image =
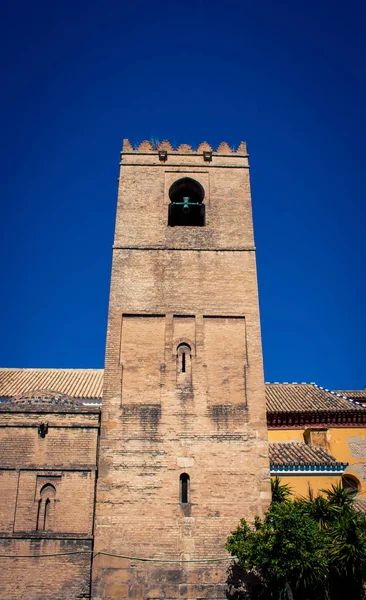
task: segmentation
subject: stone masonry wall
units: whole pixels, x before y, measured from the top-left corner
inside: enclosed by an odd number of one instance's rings
[[[263,372],[248,164],[246,154],[214,154],[210,163],[204,160],[202,153],[168,152],[166,161],[160,161],[157,152],[134,152],[130,149],[122,158],[111,283],[96,513],[95,550],[130,556],[179,561],[226,557],[225,541],[241,517],[252,518],[267,507],[270,496]],[[99,555],[93,561],[93,600],[120,598],[224,598],[227,563],[153,562],[148,563]],[[204,227],[168,227],[169,186],[180,177],[190,177],[200,182],[205,189],[206,223]],[[180,477],[183,473],[189,476],[189,502],[181,503]],[[184,373],[180,367],[180,344],[189,346]]]
[[[0,406],[0,548],[0,597],[5,600],[16,600],[23,598],[34,600],[90,598],[91,552],[92,548],[99,414],[56,413],[53,407],[39,414],[30,412],[22,413],[10,404]],[[48,431],[44,438],[39,435],[38,424],[48,422]],[[54,554],[63,556],[43,556]],[[81,551],[85,553],[68,554]]]

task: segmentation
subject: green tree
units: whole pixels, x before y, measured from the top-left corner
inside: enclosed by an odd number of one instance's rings
[[[322,489],[322,495],[315,496],[309,487],[309,497],[301,499],[305,504],[308,513],[318,524],[321,529],[329,529],[332,523],[336,521],[342,516],[355,514],[353,506],[356,494],[356,492],[345,489],[340,485],[333,486],[330,490]]]
[[[289,499],[291,495],[291,487],[287,484],[281,484],[280,478],[276,475],[274,479],[271,479],[272,503],[277,502],[283,502]]]
[[[257,517],[251,528],[244,519],[229,538],[227,544],[228,551],[235,557],[228,575],[229,595],[232,599],[271,600],[343,600],[347,598],[358,600],[364,599],[364,582],[366,578],[366,521],[364,516],[356,512],[353,507],[355,494],[338,486],[332,486],[332,490],[321,490],[325,494],[315,497],[311,492],[308,499],[289,499],[290,490],[276,478],[272,484],[273,497],[271,505],[263,520]]]
[[[328,547],[328,561],[329,575],[328,580],[329,596],[331,600],[342,600],[346,598],[359,599],[364,597],[364,582],[366,578],[366,523],[365,516],[356,512],[353,505],[357,492],[345,489],[340,484],[335,486],[333,484],[330,490],[321,490],[325,496],[310,497],[308,501],[305,501],[308,513],[325,533]]]
[[[315,521],[307,514],[306,508],[302,502],[283,501],[273,503],[263,521],[256,517],[253,529],[243,520],[238,528],[229,538],[227,544],[228,551],[237,558],[237,564],[241,569],[243,577],[237,586],[233,580],[229,581],[234,597],[236,592],[240,590],[240,582],[245,586],[241,596],[250,598],[302,600],[309,598],[313,600],[327,598],[324,592],[328,570],[325,537]]]
[[[323,530],[327,528],[332,521],[334,520],[335,516],[330,509],[329,501],[325,498],[320,495],[316,497],[310,497],[309,500],[305,499],[303,501],[305,507],[308,514],[317,524],[319,528]]]
[[[330,575],[329,580],[330,596],[332,600],[340,600],[346,598],[364,598],[364,583],[366,579],[366,529],[364,516],[357,514],[354,510],[349,510],[335,519],[328,532],[329,540],[329,561]]]
[[[329,503],[329,508],[337,513],[346,513],[350,511],[353,512],[353,506],[357,491],[354,490],[344,489],[341,484],[336,485],[332,485],[330,490],[324,489],[320,491],[323,492]]]

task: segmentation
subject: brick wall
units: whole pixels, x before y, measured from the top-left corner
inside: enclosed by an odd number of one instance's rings
[[[110,297],[96,515],[96,550],[131,556],[192,560],[225,556],[225,541],[241,517],[251,518],[263,512],[269,501],[269,473],[262,359],[248,166],[246,156],[214,156],[211,163],[204,162],[202,155],[168,153],[168,161],[160,163],[157,154],[124,154],[121,169]],[[98,556],[93,567],[93,598],[225,598],[226,562],[213,565],[185,563],[141,563]],[[169,186],[183,175],[194,178],[205,187],[206,227],[168,227]],[[179,373],[178,348],[181,343],[189,345],[188,372]],[[183,472],[190,476],[189,503],[180,504],[180,476]]]
[[[28,413],[20,412],[16,405],[7,404],[0,406],[0,553],[7,556],[36,555],[40,558],[0,558],[0,578],[1,598],[5,600],[24,598],[41,600],[53,598],[90,598],[90,573],[94,510],[97,449],[99,422],[98,411],[91,414],[64,411],[58,414],[52,406],[41,413],[34,412],[31,407]],[[39,423],[48,423],[48,432],[43,438],[38,431]],[[49,557],[41,555],[80,551],[88,553]]]
[[[81,550],[87,553],[81,554],[39,558],[0,558],[1,598],[5,600],[18,600],[22,599],[31,600],[73,600],[90,597],[90,587],[91,541],[28,539],[21,539],[13,540],[0,538],[0,554],[13,555],[38,555],[68,553]]]

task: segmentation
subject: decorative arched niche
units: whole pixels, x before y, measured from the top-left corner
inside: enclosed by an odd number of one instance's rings
[[[37,517],[37,524],[36,529],[39,531],[43,531],[52,530],[52,523],[54,515],[55,504],[56,498],[56,490],[54,486],[50,483],[46,483],[41,489],[39,495]]]
[[[169,189],[169,193],[170,203],[168,213],[168,226],[205,226],[205,206],[203,202],[205,196],[205,192],[203,186],[199,182],[192,178],[188,177],[183,177],[174,182]]]

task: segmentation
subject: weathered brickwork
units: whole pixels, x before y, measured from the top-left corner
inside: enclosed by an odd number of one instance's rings
[[[56,554],[52,557],[34,558],[0,559],[1,576],[1,598],[5,600],[72,600],[90,598],[90,585],[91,541],[83,541],[52,539],[6,539],[0,538],[0,553],[8,555],[33,555]],[[66,553],[74,552],[84,550],[85,554],[67,555]],[[59,555],[65,553],[64,557]]]
[[[126,142],[122,156],[111,282],[96,511],[95,550],[163,560],[196,560],[226,556],[225,541],[240,517],[250,518],[266,509],[270,496],[265,403],[248,162],[244,147],[235,155],[225,146],[208,161],[203,155],[204,145],[196,154],[182,147],[176,152],[167,151],[166,161],[160,160],[158,153],[144,144],[135,153]],[[149,563],[99,556],[94,559],[92,597],[96,600],[107,598],[225,598],[226,563]],[[174,181],[186,176],[200,183],[205,191],[206,224],[202,227],[186,226],[168,227],[169,190]],[[182,502],[182,475],[189,477],[186,502]]]
[[[0,424],[1,428],[0,445],[1,466],[12,467],[20,465],[24,468],[47,468],[51,465],[55,468],[95,468],[95,460],[97,449],[97,440],[96,429],[98,425],[98,419],[93,415],[84,415],[80,416],[67,414],[36,415],[32,414],[6,414],[2,411],[0,415]],[[39,423],[48,421],[48,432],[44,439],[40,438],[37,429]]]
[[[17,600],[24,598],[36,600],[90,598],[90,581],[92,553],[97,451],[99,424],[99,407],[59,407],[45,402],[41,409],[34,405],[29,406],[27,412],[17,402],[0,404],[0,556],[0,580],[1,598],[5,600]]]
[[[256,514],[262,514],[270,500],[268,452],[255,257],[248,164],[244,142],[235,153],[223,142],[215,153],[205,142],[195,151],[183,143],[175,152],[168,142],[162,142],[157,150],[144,141],[136,152],[125,139],[122,155],[113,259],[103,397],[103,422],[99,439],[103,370],[92,369],[0,369],[0,600],[103,599],[136,600],[225,599],[227,561],[204,562],[208,559],[226,557],[225,540],[242,516],[250,520]],[[365,410],[352,400],[310,384],[267,384],[267,412],[272,470],[293,488],[294,494],[306,495],[310,484],[315,493],[340,481],[343,473],[358,485],[360,503],[365,493]],[[321,469],[330,461],[332,470],[312,474],[314,463]],[[146,563],[129,557],[152,558]],[[365,397],[362,390],[350,397]],[[194,226],[189,219],[199,214]]]

